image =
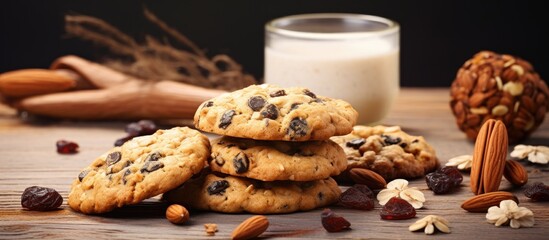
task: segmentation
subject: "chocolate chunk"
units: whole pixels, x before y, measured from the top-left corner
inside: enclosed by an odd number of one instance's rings
[[[210,101],[206,102],[203,106],[203,108],[209,107],[213,106],[213,101]]]
[[[106,159],[106,161],[108,165],[112,165],[116,163],[121,160],[121,153],[117,151],[109,154],[108,155]]]
[[[85,170],[81,172],[78,176],[79,181],[82,182],[82,181],[87,175],[90,171],[91,170]]]
[[[233,116],[237,114],[236,113],[234,110],[227,110],[222,116],[220,120],[220,122],[218,126],[219,128],[226,129],[231,123]]]
[[[253,111],[257,111],[261,110],[264,106],[266,102],[264,98],[260,96],[252,96],[248,101],[248,105]]]
[[[220,181],[215,181],[210,184],[207,188],[208,193],[211,195],[212,195],[216,194],[221,195],[224,193],[225,189],[229,187],[229,182],[225,180],[218,180]]]
[[[415,139],[410,143],[418,143],[419,141],[419,139]]]
[[[396,137],[394,138],[388,135],[381,135],[381,136],[384,140],[385,144],[390,145],[398,144],[400,143],[402,139],[400,137]]]
[[[165,166],[164,165],[162,162],[154,161],[149,161],[145,163],[141,169],[140,168],[141,173],[148,172],[150,172],[149,173],[157,170]]]
[[[162,156],[159,152],[155,152],[150,154],[146,157],[145,161],[156,161],[163,157]]]
[[[271,104],[268,104],[261,112],[261,116],[265,118],[273,119],[274,120],[278,118],[278,109],[275,105]]]
[[[294,117],[296,118],[292,119],[287,130],[287,135],[291,136],[292,138],[297,137],[305,136],[307,133],[308,128],[307,123],[305,120],[298,117]]]
[[[286,94],[285,90],[277,90],[277,91],[270,93],[271,98],[272,97],[276,97],[285,96]]]
[[[398,145],[402,148],[406,148],[407,147],[407,143],[405,143],[403,142]]]
[[[317,98],[317,97],[314,93],[307,89],[305,89],[304,92],[304,94],[310,96],[312,98]]]
[[[236,172],[238,174],[244,173],[244,172],[248,171],[249,163],[249,161],[246,155],[242,152],[241,152],[237,154],[233,160],[233,164]]]
[[[126,177],[132,173],[130,169],[128,168],[124,173],[122,177],[123,184],[126,184],[127,182],[127,181]]]
[[[346,146],[349,147],[353,148],[354,149],[358,149],[367,141],[363,138],[357,138],[359,139],[354,139],[346,143]]]
[[[292,103],[292,104],[289,111],[291,111],[296,109],[303,103]]]

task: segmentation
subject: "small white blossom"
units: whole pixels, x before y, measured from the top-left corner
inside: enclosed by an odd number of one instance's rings
[[[395,179],[387,184],[387,187],[379,192],[377,196],[377,200],[379,201],[380,205],[384,205],[393,197],[398,197],[405,200],[411,204],[416,210],[422,207],[425,200],[424,194],[415,187],[408,187],[408,181],[403,179]]]
[[[409,231],[416,231],[425,228],[424,232],[426,233],[424,234],[433,234],[434,232],[435,227],[440,231],[445,233],[449,233],[451,232],[449,227],[450,227],[449,221],[442,217],[434,215],[429,215],[417,221],[413,224],[409,226]]]
[[[515,149],[510,153],[511,158],[512,157],[519,158],[519,159],[523,159],[527,158],[530,162],[542,164],[546,164],[549,163],[549,147],[545,146],[540,146],[522,145],[518,145],[513,148]]]
[[[534,216],[532,211],[524,207],[518,207],[517,203],[512,200],[502,200],[499,206],[493,206],[488,209],[488,213],[486,215],[487,220],[491,223],[495,223],[495,226],[500,226],[509,223],[512,228],[528,227],[532,227],[535,223]]]
[[[449,161],[444,165],[447,166],[454,166],[456,167],[460,170],[467,170],[471,168],[473,160],[471,155],[462,155],[449,159]]]

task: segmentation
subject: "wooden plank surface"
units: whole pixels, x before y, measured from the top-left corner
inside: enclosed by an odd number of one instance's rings
[[[0,239],[32,239],[55,238],[86,239],[227,239],[238,224],[251,215],[247,214],[225,214],[205,212],[191,212],[191,221],[181,226],[172,225],[164,217],[165,205],[156,199],[150,199],[138,205],[125,208],[104,216],[89,216],[74,212],[65,204],[71,183],[78,173],[94,159],[111,148],[115,140],[124,136],[125,122],[55,122],[47,124],[32,124],[24,123],[13,116],[13,111],[0,106]],[[423,179],[411,180],[411,185],[419,188],[425,195],[427,200],[423,208],[417,211],[417,217],[409,220],[390,221],[380,220],[379,213],[381,207],[377,204],[373,211],[362,211],[331,207],[334,211],[348,219],[352,225],[352,230],[338,233],[327,233],[321,226],[319,209],[313,211],[269,216],[270,226],[261,238],[315,238],[320,239],[349,238],[392,239],[549,239],[549,203],[534,203],[524,196],[521,189],[513,187],[504,179],[499,189],[511,191],[519,197],[520,205],[534,211],[536,224],[533,228],[512,229],[508,227],[497,227],[486,222],[484,213],[468,213],[460,208],[461,202],[473,196],[469,189],[469,175],[464,173],[464,181],[459,190],[447,195],[435,195],[427,188]],[[473,145],[456,126],[449,108],[448,89],[402,89],[399,98],[389,117],[381,123],[388,125],[399,125],[411,134],[424,136],[434,147],[442,164],[452,157],[472,153]],[[65,199],[61,210],[50,212],[25,211],[20,206],[20,196],[25,188],[34,185],[56,188]],[[421,232],[408,232],[407,227],[412,223],[430,213],[446,217],[451,223],[451,234],[438,233],[434,236],[426,236]],[[527,168],[530,178],[529,182],[542,181],[549,185],[549,167],[521,162]],[[61,139],[73,140],[80,144],[80,153],[72,155],[58,155],[55,150],[55,142]],[[549,145],[549,120],[544,123],[524,144]],[[216,223],[220,229],[215,236],[207,236],[204,231],[203,223]]]

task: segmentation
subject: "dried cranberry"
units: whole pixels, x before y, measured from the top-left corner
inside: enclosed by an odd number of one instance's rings
[[[463,180],[463,177],[461,173],[457,167],[453,166],[446,166],[436,171],[441,172],[449,176],[452,181],[454,187],[456,187],[460,185]]]
[[[340,204],[348,208],[350,208],[362,210],[370,210],[374,208],[374,200],[364,193],[356,188],[352,187],[351,187],[341,194],[339,201]]]
[[[36,186],[32,186],[25,189],[21,197],[21,203],[22,207],[30,210],[43,211],[48,211],[57,209],[62,204],[63,200],[62,196],[54,189]]]
[[[398,220],[409,219],[415,217],[416,212],[413,206],[405,200],[397,197],[393,197],[385,204],[380,212],[381,218],[387,220]]]
[[[437,194],[441,194],[446,193],[450,191],[454,185],[452,179],[447,175],[443,173],[439,172],[432,172],[428,174],[427,174],[425,178],[428,186],[433,192]]]
[[[363,193],[372,199],[376,198],[375,197],[375,194],[373,192],[367,185],[363,184],[356,184],[351,187],[354,188],[355,188]]]
[[[346,219],[336,214],[329,209],[324,209],[322,213],[321,214],[321,221],[324,228],[329,232],[338,232],[347,229],[349,229],[351,225]]]
[[[71,141],[63,140],[58,140],[56,143],[57,151],[58,153],[65,154],[70,154],[77,153],[78,151],[79,145],[76,143]]]
[[[526,197],[531,198],[532,201],[549,201],[549,186],[546,186],[544,183],[540,182],[535,182],[524,190],[524,193]]]

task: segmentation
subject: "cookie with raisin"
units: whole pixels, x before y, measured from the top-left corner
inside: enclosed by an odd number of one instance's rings
[[[218,96],[203,103],[196,112],[194,118],[195,127],[201,130],[222,135],[260,140],[306,141],[311,140],[326,140],[333,136],[344,135],[350,133],[358,115],[357,111],[348,103],[342,100],[319,96],[307,89],[298,87],[290,88],[283,88],[273,85],[263,84],[261,85],[252,85],[240,90]]]
[[[153,134],[134,138],[121,146],[113,148],[93,161],[90,166],[86,167],[73,182],[68,198],[68,205],[75,210],[87,214],[94,214],[105,213],[122,206],[139,203],[143,200],[160,194],[177,187],[203,169],[210,154],[210,147],[208,138],[196,130],[185,127],[176,127],[168,130],[158,130]]]
[[[350,169],[357,167],[370,169],[376,172],[388,180],[399,178],[410,179],[422,177],[439,167],[439,163],[434,148],[421,136],[416,136],[410,135],[405,132],[398,126],[385,126],[379,125],[374,127],[357,125],[349,135],[332,137],[331,139],[342,147],[347,155],[348,165],[347,170],[337,177],[338,182],[346,182],[350,180],[348,173]]]
[[[330,140],[308,141],[302,142],[257,140],[231,137],[224,136],[211,141],[212,149],[212,157],[209,166],[214,171],[236,176],[246,177],[264,181],[286,180],[299,181],[307,181],[324,179],[333,176],[338,175],[347,168],[347,163],[346,156],[341,146]]]
[[[171,203],[177,203],[194,209],[205,210],[227,213],[236,213],[247,212],[255,214],[276,214],[310,210],[332,204],[338,201],[341,191],[334,179],[330,178],[320,180],[300,182],[290,181],[280,181],[264,182],[247,178],[209,173],[205,172],[199,178],[194,178],[186,182],[180,187],[164,194],[163,199]]]

